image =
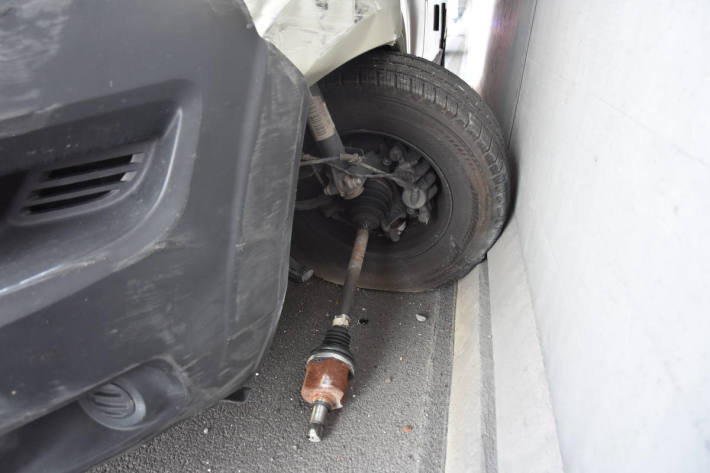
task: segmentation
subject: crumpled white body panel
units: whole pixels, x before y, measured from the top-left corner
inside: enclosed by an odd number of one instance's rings
[[[302,72],[309,84],[312,84],[345,62],[371,49],[387,44],[393,44],[402,37],[403,23],[399,0],[245,0],[256,27],[261,36],[276,46]]]

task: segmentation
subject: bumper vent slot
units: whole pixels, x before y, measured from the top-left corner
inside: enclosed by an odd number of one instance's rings
[[[105,206],[121,197],[133,187],[133,183],[144,167],[144,152],[105,156],[31,171],[27,178],[14,206],[13,219],[19,222],[33,222],[73,215]]]
[[[96,415],[108,418],[117,419],[122,419],[127,418],[134,414],[136,407],[133,398],[128,392],[118,385],[114,383],[109,383],[91,392],[87,395],[84,408],[88,407]]]
[[[112,429],[123,429],[132,428],[144,420],[147,412],[146,402],[138,387],[128,378],[123,377],[103,385],[86,394],[79,399],[79,404],[88,415],[96,422]]]

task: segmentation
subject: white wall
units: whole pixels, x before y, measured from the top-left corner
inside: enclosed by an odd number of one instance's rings
[[[516,113],[512,119],[511,150],[517,163],[519,178],[515,214],[549,383],[564,467],[567,472],[710,472],[710,3],[706,0],[537,0]]]

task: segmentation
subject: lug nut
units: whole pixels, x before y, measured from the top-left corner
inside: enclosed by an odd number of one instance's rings
[[[423,191],[416,187],[408,189],[404,189],[401,196],[403,202],[408,208],[413,209],[418,209],[422,207],[426,204],[427,200],[427,194]]]

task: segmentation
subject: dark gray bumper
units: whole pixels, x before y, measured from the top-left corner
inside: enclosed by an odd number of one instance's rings
[[[126,0],[85,2],[48,0],[44,2],[18,2],[2,7],[0,51],[7,60],[0,68],[0,258],[0,463],[3,471],[78,471],[159,431],[237,388],[255,369],[273,333],[285,294],[288,254],[298,161],[304,131],[307,87],[295,68],[257,35],[244,8],[227,1]],[[116,379],[141,392],[146,404],[143,418],[131,424],[97,422],[79,402],[89,390]],[[117,156],[138,156],[116,182],[92,179],[68,184],[67,172],[86,169],[99,176],[92,162],[113,163]],[[59,176],[59,185],[38,190],[31,187],[49,176]],[[104,186],[88,195],[91,185]]]

